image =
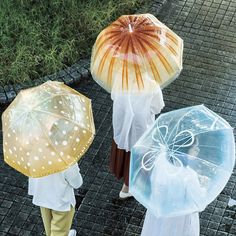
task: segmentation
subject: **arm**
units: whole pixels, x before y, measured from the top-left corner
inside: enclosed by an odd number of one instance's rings
[[[82,185],[83,181],[82,177],[80,173],[80,170],[77,163],[67,169],[65,172],[65,179],[68,183],[70,185],[74,188],[76,189],[80,187]]]
[[[151,100],[151,104],[150,108],[152,113],[155,114],[156,114],[160,113],[164,106],[165,106],[163,98],[162,92],[159,86],[157,86],[157,90],[154,92]]]

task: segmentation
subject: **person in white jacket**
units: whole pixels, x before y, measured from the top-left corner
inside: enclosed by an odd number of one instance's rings
[[[74,189],[78,188],[83,184],[83,180],[77,163],[64,171],[39,178],[29,178],[29,183],[28,194],[33,196],[33,204],[40,207],[42,217],[45,230],[47,236],[76,236],[76,230],[70,230],[72,224],[73,218],[75,211],[75,206],[76,202],[74,193]]]
[[[133,196],[129,193],[129,175],[130,155],[130,151],[133,146],[138,140],[142,135],[147,128],[154,123],[156,114],[160,113],[164,106],[164,102],[162,92],[160,86],[153,81],[153,83],[150,79],[149,87],[142,91],[134,93],[124,92],[120,92],[112,91],[111,96],[113,103],[113,114],[112,118],[113,130],[113,139],[111,151],[110,162],[110,171],[114,174],[117,179],[124,178],[124,183],[119,195],[120,198],[123,199]]]

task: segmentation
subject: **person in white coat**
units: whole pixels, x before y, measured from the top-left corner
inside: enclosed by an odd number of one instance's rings
[[[116,92],[112,91],[111,96],[113,103],[113,113],[112,117],[113,131],[113,139],[111,151],[110,162],[110,168],[111,172],[115,175],[117,179],[124,178],[124,184],[118,196],[123,199],[133,196],[129,192],[129,175],[130,155],[130,151],[133,146],[138,140],[147,128],[154,123],[156,114],[160,113],[160,112],[164,106],[163,96],[159,85],[155,82],[150,81],[149,86],[142,91],[134,93],[124,92]]]
[[[175,196],[174,199],[179,199],[179,201],[186,201],[186,192],[197,193],[203,195],[205,194],[205,189],[201,187],[197,175],[195,171],[188,167],[188,159],[184,156],[182,157],[178,155],[179,160],[182,162],[183,166],[182,170],[176,175],[168,175],[163,172],[168,171],[169,167],[175,168],[168,162],[166,157],[166,153],[163,155],[159,155],[156,166],[161,166],[162,168],[154,168],[151,177],[151,182],[155,185],[155,180],[165,185],[165,184],[172,187],[167,191],[165,196],[159,198],[159,204],[164,205],[169,202],[173,201],[173,195]],[[200,232],[199,214],[197,210],[192,213],[171,217],[157,217],[149,210],[147,210],[142,230],[141,236],[199,236]],[[198,144],[196,140],[196,144],[191,147],[188,152],[190,156],[187,158],[194,158],[198,155],[199,151]],[[158,195],[157,193],[153,196],[153,201],[155,201]],[[155,189],[153,186],[153,192],[158,191],[159,185]],[[192,197],[194,202],[197,202],[194,199],[194,193]],[[188,185],[181,187],[184,183]],[[185,182],[180,180],[185,179]],[[162,185],[162,191],[164,188]],[[181,181],[176,181],[178,179]]]
[[[73,218],[75,211],[75,206],[76,202],[74,193],[74,189],[78,188],[82,185],[83,181],[77,162],[76,164],[61,172],[38,178],[29,178],[28,194],[33,196],[33,204],[40,207],[42,217],[45,230],[47,236],[76,236],[76,230],[70,230],[72,224]]]

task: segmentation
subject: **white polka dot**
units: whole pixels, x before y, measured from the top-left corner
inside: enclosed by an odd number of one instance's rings
[[[58,162],[62,162],[62,158],[61,160],[59,157]]]
[[[27,169],[26,165],[25,167],[24,165],[24,169]]]
[[[17,150],[15,146],[12,148],[16,151]]]
[[[33,173],[34,172],[37,170],[33,169]]]
[[[82,125],[80,126],[85,127],[85,124],[83,123],[80,124]]]
[[[70,123],[68,121],[64,121],[66,122],[64,123],[68,125]]]
[[[80,142],[80,139],[78,138],[76,138],[76,142]]]
[[[55,106],[53,107],[56,109],[59,107]]]
[[[86,108],[84,106],[83,109],[82,107],[83,111],[86,111]]]
[[[15,137],[15,140],[18,141],[18,137]]]
[[[59,104],[62,104],[62,101],[60,99]]]
[[[42,149],[42,148],[39,148],[38,150],[41,154],[43,150]]]
[[[11,149],[9,149],[10,154],[12,154],[13,153]]]
[[[20,161],[17,161],[17,164],[20,165],[21,165]]]
[[[83,97],[82,100],[81,98],[82,102],[85,102],[85,99]]]
[[[6,127],[7,124],[8,123],[4,123]]]
[[[68,143],[68,142],[64,140],[62,143],[65,147]]]
[[[76,151],[76,148],[73,148],[74,151]]]
[[[59,112],[62,114],[66,113],[62,110],[62,111]]]
[[[68,154],[67,157],[67,159],[70,159],[71,158]]]
[[[12,132],[15,133],[16,132],[13,128]]]
[[[88,125],[87,123],[87,127],[90,127],[89,123]]]
[[[27,161],[27,166],[31,166],[32,165],[28,162]]]
[[[31,154],[28,152],[25,154],[28,156]]]
[[[46,156],[43,156],[43,159],[46,159]]]
[[[75,126],[74,129],[76,132],[78,130],[78,126]]]
[[[58,122],[53,123],[56,125],[58,125]]]
[[[62,152],[60,152],[60,155],[63,156],[65,154]]]
[[[36,137],[37,142],[39,139],[39,137]]]
[[[45,143],[46,146],[49,146],[49,143]]]
[[[25,158],[21,157],[21,160],[24,161],[24,159]]]
[[[86,116],[87,119],[89,119],[89,116]]]
[[[8,143],[7,142],[4,143],[7,147]]]
[[[42,167],[43,171],[45,168],[43,165]]]
[[[35,155],[34,160],[39,160],[39,158],[40,157],[36,156]]]
[[[6,155],[6,159],[9,159],[8,155],[7,157]]]
[[[51,155],[54,156],[55,156],[55,152],[51,152]]]
[[[86,130],[83,130],[83,133],[86,133]]]
[[[64,134],[66,134],[66,131],[64,130],[61,132]]]
[[[19,147],[19,150],[22,151],[22,147]]]
[[[49,130],[48,135],[51,136],[52,134],[51,130],[50,132]]]
[[[25,144],[28,145],[29,145],[29,141],[26,141]]]
[[[51,165],[52,163],[52,161],[48,161],[48,164]]]
[[[7,136],[10,137],[12,136],[8,133]]]
[[[68,137],[71,139],[74,137],[70,136]]]
[[[56,140],[55,143],[54,141],[55,145],[58,145],[58,142]]]

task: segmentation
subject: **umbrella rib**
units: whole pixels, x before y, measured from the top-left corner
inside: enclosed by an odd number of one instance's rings
[[[40,112],[45,113],[51,115],[55,117],[62,118],[75,124],[79,126],[80,126],[80,124],[76,122],[75,121],[63,116],[59,115],[57,115],[57,114],[42,110],[38,109],[36,109],[34,110]]]
[[[155,80],[156,80],[156,76],[157,77],[157,81],[160,82],[162,81],[159,73],[157,69],[155,64],[154,64],[152,60],[149,61],[147,58],[147,61],[149,64],[151,68],[151,70]],[[139,47],[145,56],[145,53],[147,53],[149,57],[151,57],[149,53],[147,48],[143,44],[138,37],[137,39],[136,37],[136,40],[139,45]]]
[[[180,118],[173,128],[171,132],[170,133],[168,140],[167,138],[167,142],[168,142],[171,136],[175,129],[178,130],[178,127],[180,122],[184,117],[192,112],[192,110],[191,110],[186,113],[182,115],[184,116],[180,117]],[[176,132],[177,134],[177,131]]]
[[[108,37],[106,38],[101,42],[100,41],[100,46],[98,41],[97,45],[98,43],[98,49],[97,47],[96,53],[94,57],[94,62],[96,60],[99,52],[103,46],[106,42],[106,41],[110,40],[118,35],[119,34],[113,33]],[[99,41],[101,38],[98,39],[98,40]]]
[[[163,65],[168,73],[169,74],[173,72],[174,72],[174,71],[171,65],[170,64],[163,55],[156,47],[152,42],[147,40],[147,39],[140,35],[136,35],[140,40],[145,42],[149,47],[150,48],[153,50]]]
[[[135,61],[135,58],[136,54],[137,54],[135,49],[134,44],[132,37],[132,35],[130,39],[131,39],[132,55],[134,64],[133,62],[133,64],[135,72],[136,77],[136,81],[138,85],[139,90],[140,88],[140,84],[141,82],[141,86],[143,89],[144,85],[141,72],[140,73],[139,65],[138,67]]]
[[[68,163],[66,162],[65,161],[65,160],[60,157],[60,155],[57,150],[54,146],[52,142],[48,137],[44,130],[42,129],[42,125],[40,121],[37,119],[35,118],[37,117],[33,117],[36,122],[38,123],[40,128],[44,134],[46,138],[49,142],[51,145],[51,146],[53,149],[57,154],[64,162],[66,164]]]
[[[209,164],[225,172],[228,172],[220,166],[219,166],[212,162],[208,160],[205,160],[196,156],[189,155],[189,154],[178,151],[175,152],[178,154],[183,155],[183,154],[187,156],[191,157],[191,159],[197,159],[202,162],[205,163]]]
[[[53,145],[53,144],[49,138],[48,137],[45,131],[44,130],[43,128],[42,130],[42,124],[37,118],[33,116],[34,120],[38,123],[40,128],[49,142],[51,143],[51,145],[56,152],[56,150]]]
[[[113,45],[117,44],[119,41],[119,43],[116,47],[115,51],[113,53],[111,61],[109,66],[108,73],[108,82],[110,86],[112,82],[112,79],[113,68],[115,61],[116,57],[113,57],[116,55],[119,48],[124,42],[124,37],[125,36],[121,37],[113,43]]]
[[[124,52],[125,58],[124,59],[126,60],[123,60],[122,75],[122,91],[124,88],[126,83],[126,88],[128,91],[128,72],[127,59],[126,57],[128,57],[129,45],[130,38],[128,38],[127,43],[127,44],[126,48]],[[126,82],[124,85],[124,79],[123,81],[124,76],[125,75]]]

